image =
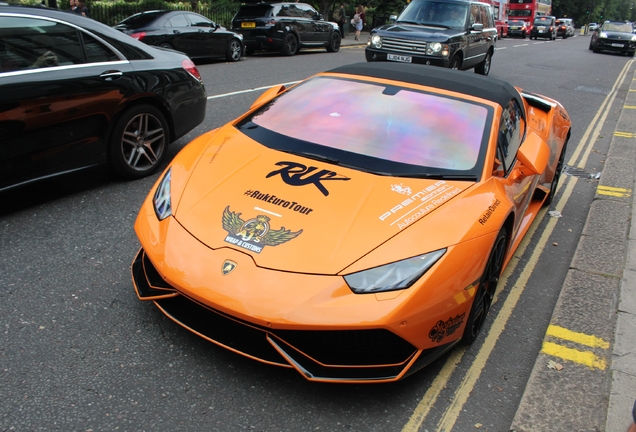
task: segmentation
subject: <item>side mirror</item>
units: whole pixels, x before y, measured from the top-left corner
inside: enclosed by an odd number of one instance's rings
[[[484,27],[485,26],[481,23],[476,23],[471,26],[471,30],[479,32],[482,32]]]
[[[524,175],[537,175],[543,172],[547,165],[550,154],[550,150],[547,144],[535,133],[530,133],[526,138],[524,142],[519,149],[517,155],[517,159],[523,165],[519,168]]]
[[[319,14],[314,15],[313,18],[315,20],[321,20],[323,19],[323,15],[318,13]]]
[[[284,85],[281,85],[270,88],[263,93],[254,101],[250,107],[250,111],[251,110],[268,102],[286,89]]]

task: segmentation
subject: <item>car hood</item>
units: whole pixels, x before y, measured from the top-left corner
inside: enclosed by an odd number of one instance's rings
[[[174,218],[191,234],[211,249],[230,248],[251,255],[257,266],[286,271],[320,274],[335,274],[414,223],[425,223],[426,216],[455,198],[475,183],[424,179],[398,178],[371,174],[289,154],[267,148],[245,136],[232,127],[224,127],[222,133],[217,133],[192,170],[174,211]]]
[[[438,27],[417,25],[401,23],[396,23],[387,25],[374,29],[372,33],[385,37],[407,38],[418,39],[425,39],[434,42],[436,41],[441,42],[448,40],[449,37],[464,33],[463,31],[456,29],[449,29]]]

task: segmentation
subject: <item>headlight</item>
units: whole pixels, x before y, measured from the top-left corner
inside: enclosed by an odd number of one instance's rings
[[[439,54],[442,48],[442,46],[439,42],[435,42],[433,43],[429,43],[427,49],[427,55],[432,55]]]
[[[382,47],[382,39],[379,35],[375,34],[377,35],[372,35],[370,41],[372,47],[374,48],[378,48],[378,49]]]
[[[601,38],[607,38],[607,33],[605,32],[601,32],[599,36]]]
[[[397,262],[350,274],[343,276],[346,282],[354,293],[359,294],[398,290],[408,288],[418,279],[434,264],[445,254],[446,248]]]
[[[171,202],[171,167],[166,173],[156,189],[153,199],[153,204],[155,212],[159,220],[162,220],[172,215]]]
[[[633,35],[631,39],[632,42],[636,42],[636,35]]]

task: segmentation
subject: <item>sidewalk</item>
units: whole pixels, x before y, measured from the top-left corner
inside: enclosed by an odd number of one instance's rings
[[[355,32],[350,32],[346,34],[344,38],[342,38],[341,43],[341,47],[350,46],[355,46],[357,45],[366,46],[369,36],[369,31],[365,30],[361,32],[360,38],[357,42],[355,39]]]
[[[629,86],[619,119],[616,125],[594,199],[590,207],[585,226],[545,336],[542,349],[538,356],[511,427],[513,432],[574,432],[583,431],[626,432],[631,420],[632,407],[636,398],[636,161],[636,77],[632,62],[625,78]]]

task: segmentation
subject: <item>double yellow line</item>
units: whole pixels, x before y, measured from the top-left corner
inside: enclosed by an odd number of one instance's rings
[[[552,342],[545,340],[541,351],[546,354],[566,360],[585,365],[591,368],[605,370],[607,366],[607,362],[593,352],[589,351],[583,351],[568,347]],[[571,342],[593,348],[600,348],[606,350],[610,347],[609,342],[595,336],[576,332],[554,325],[550,325],[545,335],[558,339]]]

